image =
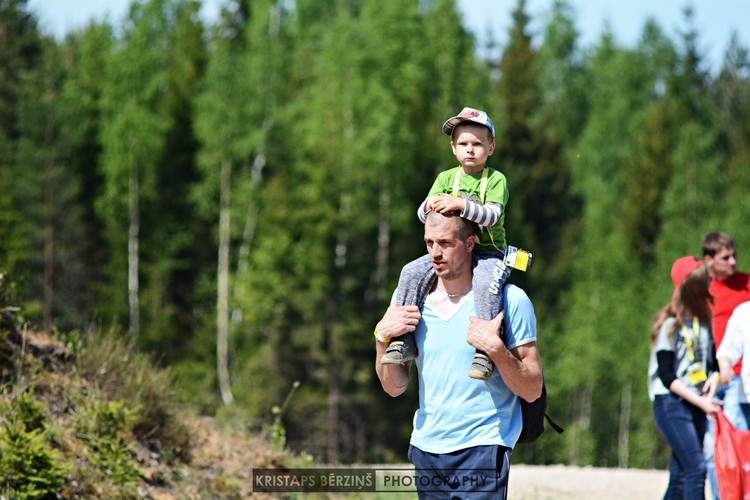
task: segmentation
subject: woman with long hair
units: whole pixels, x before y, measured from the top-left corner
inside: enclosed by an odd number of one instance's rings
[[[701,261],[689,255],[676,260],[672,267],[671,275],[675,288],[672,300],[656,314],[651,333],[651,357],[649,365],[649,395],[653,402],[653,413],[656,424],[673,451],[669,467],[670,478],[664,499],[704,499],[706,466],[703,450],[703,442],[708,416],[714,417],[719,407],[713,397],[719,382],[716,360],[711,331],[711,304],[713,300],[709,292],[710,277],[708,267]]]

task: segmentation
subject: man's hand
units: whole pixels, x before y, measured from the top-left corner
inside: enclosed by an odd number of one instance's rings
[[[490,353],[498,350],[500,346],[505,346],[499,336],[499,332],[504,318],[504,311],[501,311],[493,320],[483,320],[471,315],[469,319],[470,322],[467,334],[467,342],[477,349],[486,353]]]
[[[415,331],[417,325],[421,317],[420,308],[414,305],[398,306],[392,305],[387,310],[380,322],[376,326],[379,335],[385,338],[395,338],[404,335],[405,333]]]
[[[412,305],[406,306],[390,306],[376,327],[378,335],[383,338],[392,339],[414,331],[421,317],[418,306]],[[376,372],[386,393],[394,397],[403,393],[408,386],[411,361],[403,365],[383,365],[380,360],[386,352],[388,343],[377,340],[376,345]]]
[[[431,209],[439,213],[446,215],[457,211],[462,214],[465,209],[466,204],[463,198],[446,194],[439,194],[431,199],[428,203],[428,208],[431,204]]]
[[[527,401],[532,402],[540,396],[543,384],[543,380],[541,359],[535,341],[508,350],[499,334],[504,317],[504,311],[501,311],[493,320],[483,320],[476,317],[471,317],[467,335],[467,342],[474,347],[486,353],[493,362],[508,388],[517,395]]]
[[[720,379],[721,383],[726,385],[730,383],[733,375],[733,371],[731,361],[728,357],[720,357],[718,362],[720,369]]]

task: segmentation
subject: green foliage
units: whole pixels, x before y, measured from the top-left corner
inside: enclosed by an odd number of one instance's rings
[[[140,476],[140,472],[134,459],[134,455],[129,438],[140,411],[136,408],[129,408],[127,403],[123,401],[113,401],[107,402],[95,401],[92,405],[84,408],[79,412],[76,424],[76,431],[93,453],[89,457],[90,461],[102,471],[108,482],[116,486],[134,487]]]
[[[279,450],[283,450],[286,446],[286,431],[280,417],[281,413],[281,408],[275,405],[272,409],[272,414],[276,417],[271,427],[271,440],[274,447]]]
[[[169,371],[156,369],[146,356],[134,353],[134,339],[121,337],[114,331],[108,332],[91,332],[86,340],[85,346],[77,359],[77,368],[81,377],[97,381],[96,395],[104,401],[128,401],[140,410],[136,413],[125,412],[123,408],[118,409],[122,417],[128,422],[132,421],[132,430],[136,438],[145,440],[156,450],[176,457],[187,458],[190,446],[190,436],[177,418],[180,413],[173,387],[173,377]]]
[[[16,288],[16,284],[8,278],[8,274],[0,267],[0,307],[6,308],[6,307],[15,305],[17,293]]]
[[[3,479],[0,488],[0,494],[22,499],[45,498],[56,495],[62,486],[69,468],[68,464],[63,461],[60,452],[50,444],[45,426],[46,420],[42,404],[33,398],[30,393],[23,393],[17,397],[6,399],[7,395],[0,402],[0,475]]]
[[[46,417],[43,410],[43,404],[34,398],[32,392],[24,392],[19,395],[0,401],[0,414],[5,415],[5,418],[14,423],[21,423],[26,432],[37,430],[43,431],[45,427],[45,423]]]

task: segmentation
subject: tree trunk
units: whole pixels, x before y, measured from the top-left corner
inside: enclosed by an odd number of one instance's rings
[[[365,308],[370,310],[374,305],[375,301],[382,299],[385,289],[388,273],[390,242],[390,224],[389,220],[390,208],[390,200],[389,181],[386,173],[381,182],[379,200],[379,208],[378,245],[375,262],[375,268],[371,276],[369,284],[365,292],[364,301]]]
[[[53,287],[54,265],[54,192],[52,185],[52,180],[53,160],[47,157],[44,168],[46,173],[45,177],[44,196],[45,200],[44,247],[44,294],[43,317],[43,331],[50,334],[52,326],[52,315],[54,288]],[[50,148],[52,147],[52,121],[48,116],[45,138],[45,145]]]
[[[582,457],[582,453],[581,446],[582,440],[581,436],[586,436],[590,427],[592,407],[592,397],[593,389],[592,384],[588,383],[581,386],[574,394],[574,402],[573,407],[577,409],[575,420],[576,422],[574,428],[579,437],[571,439],[568,454],[569,463],[574,464],[578,464]]]
[[[247,208],[242,240],[238,251],[236,283],[243,283],[249,266],[249,255],[257,224],[257,218],[259,210],[258,195],[263,169],[266,163],[266,159],[265,154],[261,151],[256,156],[251,170],[252,190],[252,196]],[[238,305],[239,302],[235,300],[235,308],[232,310],[230,319],[232,323],[237,323],[242,320],[242,310]],[[237,289],[235,285],[235,294]]]
[[[221,165],[220,180],[220,227],[217,277],[217,372],[221,397],[225,405],[231,405],[234,401],[231,390],[228,369],[229,306],[228,302],[229,294],[229,263],[230,229],[231,167],[230,162],[225,160]]]
[[[337,327],[339,320],[339,306],[344,300],[341,284],[341,278],[345,272],[349,240],[347,222],[351,211],[352,197],[349,189],[342,189],[339,199],[339,213],[340,229],[337,233],[337,243],[335,248],[334,267],[334,293],[328,317],[329,379],[329,434],[328,457],[329,463],[333,464],[337,463],[338,459],[341,429],[340,414],[341,397],[340,378],[340,366]],[[354,137],[353,114],[350,107],[345,107],[342,118],[343,128],[343,141],[347,144],[352,144]],[[351,172],[351,161],[345,157],[342,166],[343,186],[348,186],[346,180]]]
[[[139,288],[138,270],[139,266],[138,256],[139,248],[139,188],[138,169],[136,165],[131,166],[130,185],[129,214],[130,220],[128,246],[128,286],[130,318],[130,332],[133,338],[137,340],[139,333],[139,302],[138,298]]]
[[[338,462],[341,427],[340,416],[340,410],[341,400],[339,346],[337,330],[339,305],[344,299],[342,295],[339,281],[345,269],[348,246],[348,235],[345,228],[338,232],[338,240],[335,250],[334,270],[336,282],[334,286],[336,291],[329,303],[327,336],[328,356],[328,379],[329,391],[328,402],[329,416],[328,462],[334,464]],[[341,220],[345,220],[350,210],[351,202],[351,195],[347,192],[342,192],[340,199],[339,213]]]
[[[618,442],[619,468],[628,468],[629,444],[629,427],[631,412],[632,388],[632,382],[630,374],[627,374],[623,382],[620,421],[619,437]]]
[[[52,321],[53,286],[54,264],[54,225],[52,212],[54,200],[53,191],[52,187],[48,185],[45,188],[45,203],[46,207],[45,212],[44,247],[44,295],[43,318],[43,331],[49,334],[51,333]],[[49,172],[51,160],[47,160],[46,168]]]

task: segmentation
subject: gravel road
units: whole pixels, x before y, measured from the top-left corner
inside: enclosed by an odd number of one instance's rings
[[[639,500],[662,499],[668,483],[668,471],[600,468],[561,466],[541,466],[511,465],[509,492],[508,498],[514,500],[565,500],[574,499]],[[710,497],[706,489],[706,499]]]

